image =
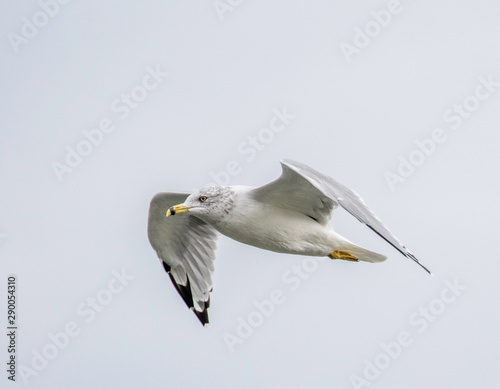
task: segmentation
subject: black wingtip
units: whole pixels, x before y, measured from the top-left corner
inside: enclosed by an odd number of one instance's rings
[[[193,308],[194,307],[192,295],[190,286],[188,278],[186,286],[178,284],[170,272],[168,274],[177,291],[184,301],[189,308]]]
[[[210,298],[205,302],[203,311],[201,312],[197,311],[194,307],[193,297],[192,296],[190,284],[189,277],[187,277],[187,281],[186,286],[178,284],[170,272],[171,269],[169,265],[162,261],[163,266],[165,270],[168,274],[177,291],[184,301],[188,307],[188,308],[192,309],[194,313],[203,325],[209,324],[208,309],[210,305]]]
[[[169,273],[171,269],[171,268],[168,264],[163,261],[161,261],[164,268],[167,273]]]
[[[407,257],[411,259],[425,270],[429,275],[434,276],[434,274],[427,268],[421,263],[418,260],[413,254],[409,253],[410,254],[406,254]]]
[[[367,224],[369,228],[397,250],[406,257],[411,259],[423,268],[426,272],[432,276],[434,276],[430,270],[425,267],[422,263],[420,263],[418,259],[412,254],[403,246],[403,247],[406,251],[406,252],[402,250],[396,246],[380,233],[377,231],[371,226]]]
[[[193,311],[204,327],[208,324],[209,324],[209,320],[207,308],[206,306],[205,309],[201,312],[195,310]]]

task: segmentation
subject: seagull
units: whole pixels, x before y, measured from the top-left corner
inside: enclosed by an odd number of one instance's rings
[[[412,259],[431,275],[431,273],[389,230],[367,206],[358,194],[331,178],[301,163],[290,160],[281,161],[282,173],[279,178],[261,187],[237,186],[206,187],[191,194],[181,193],[159,193],[154,196],[150,205],[148,223],[148,238],[176,289],[186,304],[195,314],[203,325],[209,324],[208,312],[214,267],[216,244],[219,233],[243,243],[274,252],[310,256],[325,256],[334,259],[356,262],[361,261],[375,263],[384,261],[388,257],[358,246],[334,231],[329,225],[333,210],[340,206],[376,233],[406,257]]]

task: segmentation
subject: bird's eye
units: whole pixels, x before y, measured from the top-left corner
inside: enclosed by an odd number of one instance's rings
[[[200,196],[199,199],[200,202],[205,202],[207,200],[207,196]]]

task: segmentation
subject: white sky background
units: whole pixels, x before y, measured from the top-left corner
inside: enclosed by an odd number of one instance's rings
[[[63,6],[16,54],[8,38],[9,32],[20,34],[23,23],[41,9],[37,2],[3,2],[1,8],[1,49],[0,218],[1,293],[5,296],[8,273],[18,275],[18,381],[10,387],[23,387],[20,365],[32,368],[33,349],[39,352],[50,342],[48,334],[63,331],[68,322],[75,322],[81,332],[36,376],[28,377],[31,388],[352,388],[351,374],[363,377],[365,366],[384,351],[379,344],[393,342],[405,330],[413,340],[372,383],[371,388],[452,388],[493,387],[497,379],[499,310],[498,253],[499,87],[454,131],[442,115],[475,91],[480,76],[500,81],[500,4],[495,1],[401,1],[402,10],[349,64],[339,47],[342,41],[353,45],[355,29],[374,19],[369,10],[387,9],[387,1],[245,1],[219,19],[212,2],[75,1]],[[220,237],[208,327],[203,328],[178,295],[149,244],[146,232],[149,201],[157,191],[188,192],[212,180],[209,173],[222,171],[230,160],[238,161],[241,170],[230,183],[259,186],[279,176],[282,157],[301,161],[355,189],[399,238],[437,275],[431,277],[341,210],[335,211],[335,228],[355,242],[390,256],[382,265],[324,260],[295,291],[281,277],[305,259],[264,251]],[[222,337],[226,333],[236,334],[238,316],[246,319],[254,309],[253,301],[267,299],[273,289],[280,289],[287,300],[231,354]],[[67,146],[75,148],[84,138],[82,131],[95,128],[103,118],[109,118],[116,128],[60,183],[50,164],[64,161]],[[399,155],[407,158],[416,148],[415,141],[428,138],[436,126],[446,130],[447,140],[392,192],[383,174],[397,171]],[[123,120],[111,108],[114,101],[141,83],[149,65],[170,74]],[[237,148],[268,125],[274,110],[285,108],[297,117],[250,161]],[[76,307],[108,287],[114,269],[136,277],[88,324]],[[409,322],[420,307],[427,307],[456,278],[468,288],[421,332]],[[4,334],[0,342],[0,361],[7,361],[7,340]],[[6,304],[2,296],[0,321],[5,332]],[[0,386],[7,387],[7,372],[1,371]]]

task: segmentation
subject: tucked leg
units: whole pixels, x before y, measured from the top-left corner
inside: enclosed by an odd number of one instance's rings
[[[336,250],[334,251],[328,255],[329,258],[334,259],[339,259],[343,260],[359,262],[358,258],[352,255],[345,251]]]

